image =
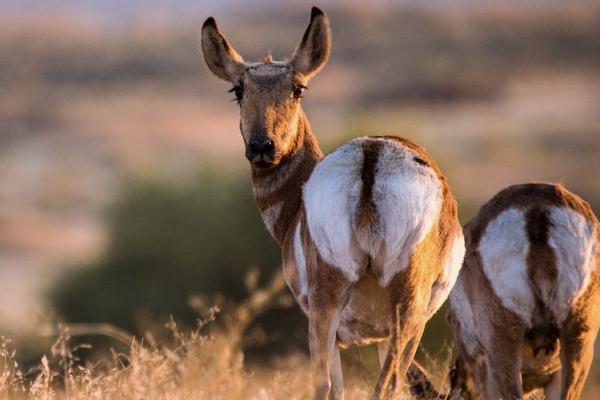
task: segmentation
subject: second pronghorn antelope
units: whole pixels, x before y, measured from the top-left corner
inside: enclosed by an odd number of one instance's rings
[[[202,28],[202,49],[209,69],[219,77],[231,83],[241,110],[240,127],[252,173],[253,194],[268,231],[282,248],[284,275],[292,292],[309,320],[309,344],[314,373],[315,399],[343,398],[342,374],[338,346],[379,342],[382,370],[376,389],[377,398],[386,396],[393,381],[399,376],[404,377],[412,361],[426,322],[445,300],[458,274],[464,254],[464,241],[456,210],[456,203],[444,178],[435,163],[423,149],[408,140],[396,137],[363,137],[350,141],[324,158],[300,104],[308,82],[324,65],[330,53],[331,37],[328,18],[317,8],[313,8],[310,23],[291,59],[287,61],[273,61],[269,56],[262,62],[246,63],[218,29],[214,19],[209,17]]]
[[[586,202],[558,184],[525,184],[505,188],[485,204],[465,229],[467,252],[459,277],[450,295],[448,319],[453,328],[460,355],[451,376],[451,399],[519,399],[536,389],[544,389],[546,399],[579,399],[593,356],[593,348],[600,321],[600,229],[598,220]]]

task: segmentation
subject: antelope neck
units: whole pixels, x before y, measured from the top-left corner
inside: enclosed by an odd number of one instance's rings
[[[302,205],[302,189],[304,184],[308,179],[317,163],[322,159],[323,155],[312,132],[306,115],[302,111],[297,129],[295,142],[289,155],[284,157],[278,165],[272,168],[264,169],[252,167],[252,180],[254,197],[267,228],[278,243],[282,247],[287,232],[292,230]]]

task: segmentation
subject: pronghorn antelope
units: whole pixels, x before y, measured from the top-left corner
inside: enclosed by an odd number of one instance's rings
[[[412,361],[426,322],[445,300],[457,277],[464,254],[464,241],[456,210],[456,203],[445,180],[436,164],[424,150],[408,140],[396,137],[363,137],[352,140],[324,158],[300,103],[308,82],[327,62],[331,46],[329,19],[316,6],[311,12],[311,20],[299,46],[289,61],[273,61],[269,56],[263,62],[246,63],[220,32],[213,17],[207,19],[202,28],[202,50],[209,69],[217,76],[231,83],[241,111],[240,127],[251,169],[254,196],[267,229],[281,247],[283,255],[283,273],[294,296],[309,319],[309,343],[314,376],[315,398],[343,398],[342,374],[338,347],[379,342],[382,371],[375,391],[378,398],[386,396],[398,376],[404,377]]]
[[[459,356],[451,377],[452,390],[450,399],[479,398],[492,400],[521,398],[536,389],[544,389],[546,399],[579,399],[592,360],[594,343],[599,327],[600,267],[600,227],[597,219],[586,202],[559,185],[545,184],[525,184],[505,188],[485,204],[465,229],[467,252],[460,275],[449,297],[448,317],[458,346]]]

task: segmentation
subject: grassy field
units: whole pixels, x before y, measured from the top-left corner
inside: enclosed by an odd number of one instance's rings
[[[21,399],[48,400],[52,399],[79,400],[101,399],[116,400],[173,399],[240,400],[299,400],[312,398],[310,362],[305,353],[288,354],[256,362],[246,362],[243,350],[244,342],[249,340],[246,333],[255,318],[271,306],[287,299],[283,279],[278,275],[265,288],[254,288],[253,295],[226,314],[222,314],[218,307],[198,309],[199,315],[196,327],[190,330],[183,330],[171,319],[162,328],[137,339],[128,333],[113,326],[102,324],[83,324],[61,325],[53,332],[57,339],[36,366],[25,369],[21,367],[10,340],[2,337],[0,341],[0,399]],[[369,398],[378,375],[378,363],[375,349],[371,347],[342,351],[345,397],[351,400],[361,400]],[[430,357],[422,352],[418,357],[427,370],[429,379],[441,393],[449,389],[448,375],[452,364],[452,344],[443,349],[443,353]],[[71,340],[73,335],[104,335],[114,342],[110,355],[84,362],[80,360],[81,355],[94,350],[90,346],[80,342],[75,346]],[[581,399],[595,399],[600,391],[600,384],[592,376]],[[407,388],[399,399],[412,399]],[[529,399],[543,399],[543,393],[534,393]]]
[[[251,273],[245,278],[252,295],[226,312],[198,301],[193,305],[198,315],[195,328],[182,330],[172,318],[162,326],[137,338],[125,331],[109,324],[74,324],[60,325],[46,333],[56,339],[37,365],[26,369],[21,366],[9,338],[0,338],[0,399],[115,399],[205,399],[209,400],[248,399],[256,400],[307,399],[312,397],[310,363],[306,353],[293,353],[250,361],[245,360],[243,349],[247,343],[266,333],[258,333],[250,329],[257,318],[274,306],[292,301],[286,290],[283,278],[278,273],[263,287],[257,287],[257,275]],[[346,398],[360,400],[368,398],[378,375],[378,364],[375,347],[345,350],[342,354]],[[416,356],[427,371],[429,379],[442,394],[448,390],[453,348],[450,343],[438,354],[432,356],[422,351]],[[83,362],[80,358],[93,351],[93,347],[78,340],[74,345],[73,336],[104,336],[113,342],[110,353]],[[600,391],[600,385],[593,374],[581,399],[594,399]],[[535,393],[529,399],[542,399],[544,395]],[[401,398],[411,399],[407,388]]]
[[[252,296],[227,314],[221,314],[216,306],[203,310],[194,329],[182,331],[172,319],[155,336],[149,333],[138,340],[123,331],[108,325],[78,324],[57,327],[57,339],[38,365],[27,370],[21,368],[9,340],[2,338],[0,345],[0,398],[5,399],[152,399],[303,399],[310,398],[310,366],[305,354],[295,354],[270,360],[268,364],[263,363],[245,364],[242,348],[247,330],[257,316],[278,301],[287,301],[282,276],[277,276],[265,288],[254,288]],[[72,334],[104,335],[111,338],[116,345],[111,355],[96,361],[80,362],[79,355],[91,349],[82,343],[75,347],[71,341]],[[368,373],[358,368],[366,364],[357,358],[352,361],[353,368],[347,374],[348,399],[365,399],[369,392]]]
[[[0,14],[0,332],[4,338],[0,374],[0,398],[112,398],[301,399],[310,396],[305,324],[297,308],[275,288],[244,290],[244,271],[257,266],[264,272],[277,271],[280,260],[251,200],[237,107],[229,102],[228,85],[212,77],[198,52],[198,35],[202,19],[139,16],[127,21],[106,23],[72,10],[57,10],[50,13]],[[334,46],[329,64],[311,83],[303,104],[323,149],[329,151],[352,137],[368,134],[400,134],[425,146],[441,166],[459,203],[461,221],[465,224],[481,205],[505,185],[531,181],[559,181],[600,210],[600,112],[600,9],[594,1],[577,1],[546,7],[513,7],[484,2],[481,7],[444,9],[394,6],[380,2],[350,5],[339,2],[325,8],[332,21]],[[308,17],[308,9],[287,5],[276,7],[266,4],[254,10],[225,10],[217,18],[222,29],[247,60],[260,59],[268,50],[277,58],[287,57],[300,39]],[[376,352],[369,348],[343,352],[349,398],[364,398],[377,378]],[[449,334],[441,312],[428,326],[420,356],[441,386],[448,366]],[[596,399],[600,390],[600,358],[597,354],[586,388],[585,399]],[[223,308],[213,322],[204,306],[196,313],[196,297]],[[265,298],[286,306],[277,310]],[[258,247],[262,257],[250,257]],[[77,347],[89,342],[93,349]]]

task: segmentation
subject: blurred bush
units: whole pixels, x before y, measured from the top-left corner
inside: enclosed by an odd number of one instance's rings
[[[108,230],[109,244],[104,256],[93,264],[67,269],[50,293],[50,299],[61,318],[68,322],[109,322],[137,333],[142,333],[158,321],[166,321],[171,314],[184,323],[193,324],[197,315],[188,302],[195,294],[214,300],[216,295],[238,302],[248,296],[244,278],[249,268],[258,267],[262,283],[280,266],[280,250],[265,230],[253,200],[247,178],[219,176],[203,173],[191,182],[177,184],[160,182],[130,183],[122,198],[108,213]],[[276,330],[281,324],[267,321],[274,317],[279,322],[284,318],[286,330],[292,324],[305,323],[298,309],[292,310],[275,310],[266,314],[261,324]]]

